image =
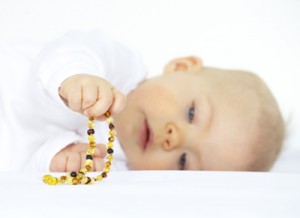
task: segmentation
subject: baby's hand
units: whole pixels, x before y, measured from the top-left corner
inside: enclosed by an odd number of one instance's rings
[[[121,111],[125,105],[126,101],[125,95],[116,89],[106,80],[100,77],[82,74],[78,74],[68,78],[62,83],[60,88],[59,93],[62,98],[73,111],[79,112],[84,114],[87,116],[93,116],[98,117],[102,115],[108,110],[112,115]]]
[[[83,143],[79,143],[81,144],[72,144],[66,147],[55,155],[50,164],[50,171],[57,172],[66,172],[77,171],[77,172],[81,169],[85,167],[86,153],[87,148],[89,147],[89,144]],[[95,153],[93,156],[93,162],[92,171],[100,171],[103,169],[104,163],[104,158],[106,155],[106,149],[105,145],[101,144],[97,144],[95,148]]]

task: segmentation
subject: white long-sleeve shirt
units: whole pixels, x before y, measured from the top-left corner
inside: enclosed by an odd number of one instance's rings
[[[67,78],[72,75],[84,73],[99,76],[108,80],[114,86],[124,93],[127,94],[137,86],[146,76],[146,70],[138,54],[134,51],[114,41],[100,32],[70,32],[63,37],[47,44],[33,57],[6,44],[0,43],[0,68],[1,72],[0,91],[0,170],[16,170],[49,171],[50,162],[56,153],[71,143],[86,142],[87,118],[80,114],[72,111],[65,105],[59,96],[58,91],[60,84]],[[126,169],[126,159],[118,141],[115,141],[115,160],[113,165],[115,169]],[[102,122],[96,124],[96,143],[106,143],[108,134],[107,124]]]

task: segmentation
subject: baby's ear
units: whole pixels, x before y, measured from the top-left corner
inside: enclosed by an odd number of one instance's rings
[[[200,58],[194,56],[191,56],[187,57],[177,58],[169,62],[164,68],[164,73],[181,72],[187,72],[185,73],[194,72],[199,72],[201,71],[203,66],[202,61]]]

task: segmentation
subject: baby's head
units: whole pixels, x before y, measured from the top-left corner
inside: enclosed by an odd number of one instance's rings
[[[126,154],[131,169],[152,170],[169,170],[173,169],[202,170],[230,170],[253,171],[267,171],[272,165],[280,150],[284,135],[283,121],[277,104],[271,93],[262,80],[252,73],[203,67],[200,59],[195,57],[187,57],[173,60],[166,65],[163,75],[146,80],[127,96],[127,103],[123,111],[115,117],[115,121],[119,140]]]

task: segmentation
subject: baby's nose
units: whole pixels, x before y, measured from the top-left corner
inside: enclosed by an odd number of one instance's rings
[[[180,133],[178,127],[174,124],[170,123],[166,125],[165,130],[164,137],[163,148],[166,150],[171,150],[179,146],[181,142],[181,138]]]

